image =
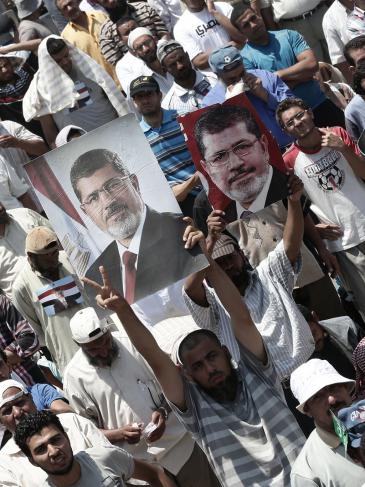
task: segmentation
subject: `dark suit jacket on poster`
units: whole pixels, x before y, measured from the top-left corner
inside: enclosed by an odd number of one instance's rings
[[[148,207],[142,233],[138,257],[135,294],[135,301],[154,293],[206,266],[206,260],[198,245],[189,251],[184,248],[183,235],[186,225],[182,220],[183,216],[170,213],[159,213]],[[123,293],[123,283],[120,257],[116,241],[113,241],[102,253],[90,267],[86,273],[87,277],[101,284],[101,278],[98,266],[104,265],[111,279],[114,288]],[[93,289],[89,287],[88,293],[92,293]]]
[[[265,207],[269,206],[273,203],[287,197],[288,193],[287,183],[288,177],[286,174],[273,167],[273,173],[265,203]],[[193,218],[198,228],[203,231],[206,236],[208,232],[206,220],[213,209],[204,190],[202,190],[195,199],[193,211]],[[232,201],[224,210],[225,214],[225,220],[229,223],[237,220],[238,219],[236,207],[236,202]]]

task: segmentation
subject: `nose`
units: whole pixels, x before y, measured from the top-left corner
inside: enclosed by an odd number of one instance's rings
[[[22,408],[17,406],[13,406],[13,411],[12,409],[14,419],[19,421],[22,417],[24,413],[23,412]]]
[[[335,405],[337,401],[335,396],[333,394],[329,394],[327,400],[328,400],[328,404],[331,406]]]
[[[58,454],[58,448],[57,448],[53,445],[49,444],[48,447],[48,456],[52,458],[52,457],[56,457]]]

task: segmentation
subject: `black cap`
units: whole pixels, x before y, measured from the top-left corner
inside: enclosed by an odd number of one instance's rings
[[[138,93],[146,91],[152,91],[159,92],[160,88],[158,83],[153,77],[149,76],[139,76],[139,77],[133,80],[130,85],[130,95],[132,99],[137,93]]]

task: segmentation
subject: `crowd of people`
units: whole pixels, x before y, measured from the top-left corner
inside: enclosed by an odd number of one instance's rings
[[[81,487],[146,485],[152,487],[310,487],[365,487],[365,0],[233,0],[10,0],[0,3],[0,485],[7,487]],[[106,210],[116,190],[125,191],[126,207],[136,223],[128,236],[118,234],[82,277],[75,271],[33,189],[24,166],[28,161],[63,146],[126,114],[134,115],[181,210],[179,221],[158,214],[140,199],[137,176],[129,172],[117,154],[103,148],[85,151],[71,166],[71,185],[83,211],[95,225],[106,231],[93,206]],[[179,117],[215,104],[197,121],[192,135],[201,155],[201,165],[216,187],[231,201],[224,209],[213,208],[193,159]],[[176,247],[187,257],[200,254],[207,266],[183,279],[173,273],[170,260]],[[147,256],[131,247],[142,223],[146,221],[156,241]],[[283,155],[285,173],[269,164],[270,143]],[[246,107],[221,104],[239,94],[261,119],[260,127]],[[110,278],[110,264],[127,269],[116,285]],[[149,263],[149,272],[137,273],[142,260]],[[101,187],[94,174],[105,177]]]

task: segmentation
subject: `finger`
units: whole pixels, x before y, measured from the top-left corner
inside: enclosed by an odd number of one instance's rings
[[[86,277],[81,277],[81,281],[87,285],[91,286],[92,287],[100,292],[102,288],[101,285],[94,281]]]
[[[221,217],[225,216],[225,212],[222,210],[213,210],[208,217],[208,218],[210,217],[221,216]]]
[[[329,129],[328,128],[324,128],[324,127],[322,128],[318,128],[319,131],[323,134],[327,135],[329,133]]]
[[[99,269],[99,271],[101,275],[103,283],[103,287],[110,288],[111,286],[109,277],[108,273],[105,268],[104,266],[100,266]]]
[[[196,230],[193,226],[190,225],[186,227],[183,235],[183,241],[187,241],[190,233]]]
[[[183,217],[183,221],[187,223],[189,225],[193,226],[194,224],[194,222],[192,218],[190,217]]]

